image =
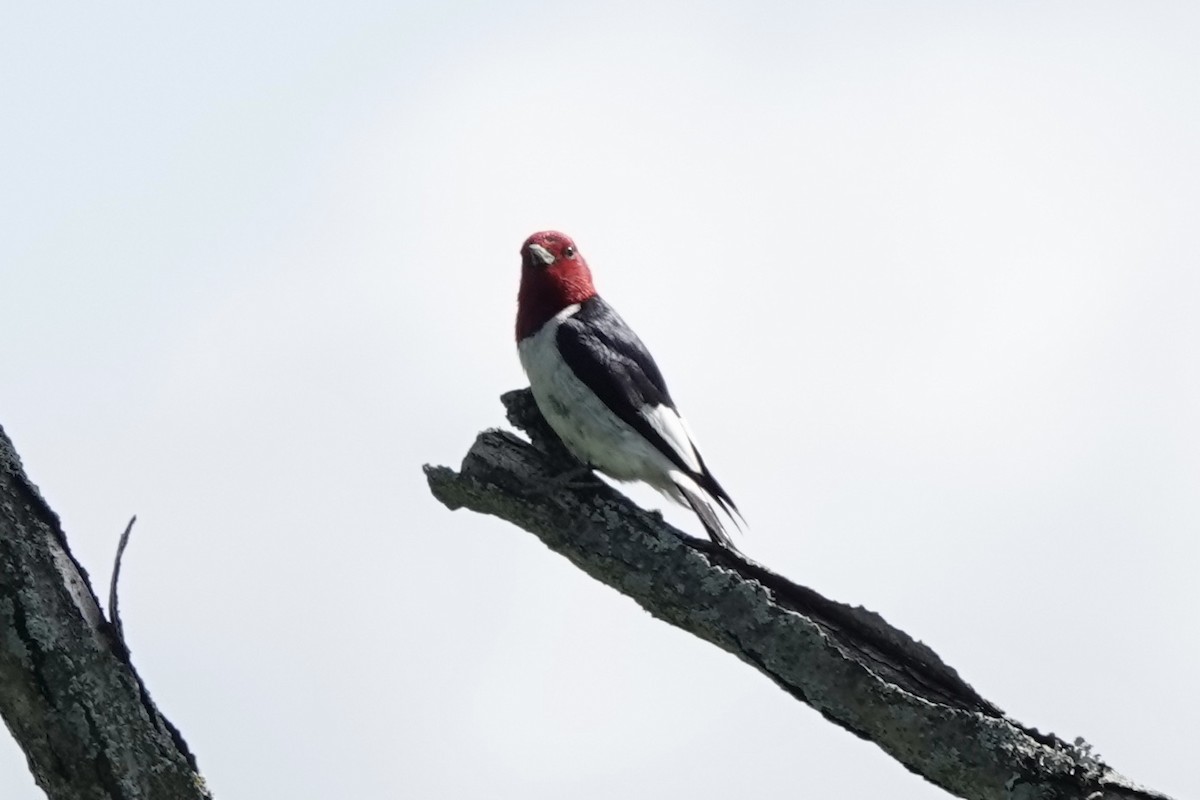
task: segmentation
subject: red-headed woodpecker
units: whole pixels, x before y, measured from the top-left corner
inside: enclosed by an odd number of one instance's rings
[[[582,463],[620,481],[643,481],[695,512],[713,541],[736,550],[718,509],[732,520],[737,507],[706,466],[656,364],[641,340],[594,288],[589,267],[570,237],[553,230],[530,235],[521,248],[522,268],[516,327],[519,356],[540,411],[566,446]]]

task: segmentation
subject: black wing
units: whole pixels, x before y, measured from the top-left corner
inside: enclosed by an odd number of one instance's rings
[[[642,408],[663,405],[678,413],[661,373],[650,353],[634,332],[606,302],[597,295],[582,303],[580,310],[562,323],[556,334],[556,343],[563,358],[575,374],[619,418],[648,440],[676,466],[715,498],[728,511],[737,509],[730,497],[714,478],[693,444],[693,452],[700,469],[695,470],[685,462],[683,457],[641,414]]]

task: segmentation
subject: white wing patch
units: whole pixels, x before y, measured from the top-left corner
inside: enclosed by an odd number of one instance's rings
[[[644,407],[639,413],[678,455],[686,466],[694,472],[700,472],[700,463],[695,446],[686,425],[678,414],[665,404],[652,407]]]

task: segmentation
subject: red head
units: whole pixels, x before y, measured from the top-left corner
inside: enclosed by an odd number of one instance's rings
[[[584,301],[596,295],[589,268],[570,237],[555,231],[544,231],[530,235],[521,248],[522,274],[519,292],[516,334],[518,341],[534,333],[564,308]]]

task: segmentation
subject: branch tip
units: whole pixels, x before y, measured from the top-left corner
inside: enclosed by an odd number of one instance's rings
[[[119,539],[118,546],[116,551],[110,583],[109,604],[110,621],[116,635],[117,640],[123,645],[125,641],[123,630],[123,625],[120,618],[118,604],[118,585],[123,556],[131,536],[131,532],[137,518],[136,514],[131,517]]]

